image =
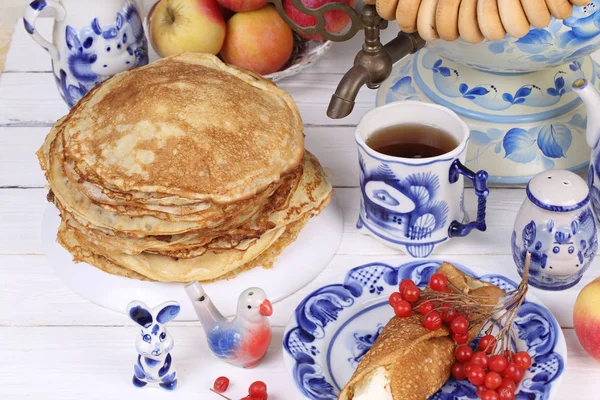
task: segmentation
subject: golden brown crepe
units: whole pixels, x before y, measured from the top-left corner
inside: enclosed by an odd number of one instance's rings
[[[440,389],[450,376],[452,366],[455,361],[455,344],[448,329],[443,326],[435,331],[429,331],[423,325],[423,317],[418,314],[407,318],[392,318],[373,345],[357,366],[355,373],[339,395],[338,400],[354,400],[355,396],[366,399],[365,391],[380,393],[380,387],[374,388],[369,385],[381,382],[381,377],[385,376],[393,400],[426,400]],[[463,293],[473,295],[477,301],[487,304],[496,304],[504,292],[494,285],[480,281],[465,274],[448,263],[443,263],[438,271],[446,276],[451,284]],[[472,326],[469,332],[472,340],[479,332],[481,326]],[[478,296],[490,296],[483,299]]]

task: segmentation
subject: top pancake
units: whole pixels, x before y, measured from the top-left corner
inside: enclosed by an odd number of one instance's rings
[[[72,110],[63,132],[65,157],[83,180],[117,192],[141,192],[155,194],[170,194],[178,197],[224,204],[251,198],[300,164],[304,150],[303,125],[298,111],[292,98],[269,81],[226,65],[213,55],[190,53],[163,59],[146,66],[121,73],[106,81],[88,93]]]

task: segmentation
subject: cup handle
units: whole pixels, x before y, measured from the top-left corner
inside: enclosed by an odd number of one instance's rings
[[[485,220],[486,212],[486,204],[489,193],[487,186],[488,172],[481,170],[475,173],[465,166],[457,159],[452,164],[450,168],[449,177],[450,184],[458,181],[459,175],[463,175],[472,181],[478,200],[477,219],[466,224],[454,221],[450,224],[449,231],[449,237],[462,237],[467,235],[474,229],[484,231],[487,229]]]
[[[34,0],[25,8],[23,20],[25,29],[38,44],[48,51],[53,59],[57,59],[58,52],[55,46],[40,35],[35,28],[35,24],[42,11],[49,8],[55,10],[55,19],[58,21],[63,21],[66,15],[66,11],[62,5],[56,1],[48,0]]]

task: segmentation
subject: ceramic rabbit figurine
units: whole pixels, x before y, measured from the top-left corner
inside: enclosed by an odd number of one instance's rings
[[[132,301],[127,307],[127,312],[131,319],[141,327],[136,340],[136,348],[139,354],[134,369],[133,384],[137,387],[144,387],[148,385],[155,387],[159,386],[167,390],[174,390],[177,385],[177,376],[170,352],[174,345],[174,341],[167,331],[165,325],[177,316],[180,310],[179,303],[172,301],[163,303],[151,310],[146,304],[139,301]]]
[[[600,121],[600,116],[598,112],[600,109],[600,94],[594,86],[584,79],[578,79],[572,83],[573,91],[580,96],[585,105],[587,116],[586,139],[588,144],[592,149],[588,174],[588,184],[590,191],[591,204],[597,219],[600,215]]]
[[[248,288],[239,296],[236,317],[231,320],[226,319],[218,310],[198,282],[194,282],[186,286],[186,291],[192,302],[207,337],[209,347],[216,356],[234,365],[249,368],[255,367],[262,360],[269,346],[271,338],[271,327],[267,317],[272,315],[272,305],[266,298],[265,292],[258,288]]]

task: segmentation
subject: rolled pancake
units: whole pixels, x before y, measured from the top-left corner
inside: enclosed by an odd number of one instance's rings
[[[380,398],[388,398],[392,400],[426,400],[438,391],[450,376],[452,366],[455,361],[455,345],[448,328],[444,326],[434,331],[427,330],[423,325],[423,318],[420,314],[405,318],[394,317],[388,323],[370,349],[359,363],[355,372],[338,397],[339,400],[357,400],[370,399],[369,395],[376,392],[382,394]],[[468,276],[448,263],[443,263],[437,271],[447,277],[449,281],[458,291],[472,295],[475,301],[486,304],[496,304],[505,292],[493,285]],[[479,333],[481,325],[473,325],[469,331],[471,341]]]

